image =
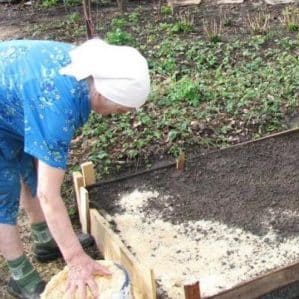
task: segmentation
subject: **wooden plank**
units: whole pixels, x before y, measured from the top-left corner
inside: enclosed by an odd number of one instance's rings
[[[91,185],[95,183],[96,179],[95,173],[94,166],[92,162],[86,162],[81,164],[81,168],[85,187]]]
[[[89,233],[90,229],[90,224],[89,205],[89,196],[88,192],[84,187],[80,187],[80,205],[78,206],[81,225],[82,231],[84,233]]]
[[[257,298],[279,288],[283,287],[299,280],[299,262],[298,262],[271,272],[270,272],[252,280],[239,284],[232,288],[228,290],[222,292],[216,295],[202,298],[204,299],[232,299],[230,298],[239,299],[252,299]]]
[[[91,208],[90,212],[91,228],[91,233],[95,239],[98,246],[105,258],[113,260],[123,265],[129,273],[132,285],[133,294],[135,299],[156,299],[156,287],[155,282],[152,271],[142,266],[136,258],[129,251],[124,245],[118,236],[112,231],[108,222],[99,214],[97,210]]]
[[[83,177],[81,173],[79,172],[73,172],[73,181],[75,192],[76,199],[77,203],[77,207],[81,206],[80,205],[80,187],[83,187],[84,185]]]
[[[199,281],[196,282],[188,285],[184,285],[184,289],[185,299],[201,299],[200,292],[200,288]]]

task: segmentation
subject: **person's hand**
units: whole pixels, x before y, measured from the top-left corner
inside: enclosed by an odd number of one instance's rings
[[[73,258],[68,264],[69,270],[68,278],[67,289],[68,298],[72,299],[74,298],[87,299],[87,288],[88,286],[94,298],[98,298],[100,294],[98,293],[98,289],[97,285],[95,281],[94,275],[111,275],[111,273],[106,267],[102,266],[98,263],[92,259],[91,259],[87,254],[83,253]],[[77,296],[76,298],[75,293]]]

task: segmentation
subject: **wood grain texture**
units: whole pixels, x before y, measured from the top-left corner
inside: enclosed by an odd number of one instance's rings
[[[81,164],[81,169],[83,177],[84,182],[84,186],[89,186],[95,183],[96,179],[95,173],[94,166],[92,162],[86,162]]]
[[[230,298],[239,299],[252,299],[257,298],[279,288],[286,286],[290,284],[299,280],[299,262],[298,262],[277,270],[270,272],[255,279],[237,285],[231,289],[222,292],[218,294],[213,296],[205,297],[202,299],[232,299]]]
[[[198,281],[194,283],[189,285],[185,285],[184,288],[185,299],[201,299],[200,290],[200,286]]]
[[[156,289],[155,280],[153,276],[153,271],[142,266],[135,256],[132,255],[124,245],[117,235],[111,230],[109,223],[94,209],[90,209],[91,233],[95,239],[98,247],[100,251],[101,251],[105,258],[113,260],[119,263],[125,267],[129,274],[131,280],[132,286],[132,291],[135,299],[156,299]]]
[[[89,196],[88,192],[84,187],[80,187],[80,200],[79,211],[81,226],[83,234],[84,233],[89,233],[90,231],[90,222],[89,203]]]

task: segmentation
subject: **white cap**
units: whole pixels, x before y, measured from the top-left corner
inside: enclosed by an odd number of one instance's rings
[[[92,39],[75,48],[70,51],[71,63],[60,70],[60,74],[74,76],[77,80],[81,80],[91,76],[93,77],[96,90],[102,95],[108,99],[118,104],[133,108],[138,108],[144,104],[150,92],[150,79],[147,61],[136,49],[128,46],[117,46],[109,44],[100,39]]]

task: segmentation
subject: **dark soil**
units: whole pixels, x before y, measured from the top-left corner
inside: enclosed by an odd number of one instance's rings
[[[141,190],[156,190],[161,195],[156,199],[151,199],[144,211],[149,214],[160,214],[166,220],[175,224],[199,220],[217,220],[230,226],[239,227],[260,236],[265,235],[271,226],[281,238],[281,242],[288,237],[298,234],[299,228],[298,214],[299,208],[298,196],[299,188],[298,180],[299,170],[298,154],[299,146],[299,131],[244,144],[207,154],[187,162],[185,169],[181,173],[172,166],[152,171],[118,181],[105,184],[90,189],[90,197],[94,205],[111,215],[122,212],[118,204],[118,200],[121,194],[125,194],[137,188]],[[261,297],[267,299],[299,298],[299,290],[297,282]],[[270,208],[273,212],[271,217],[269,213]],[[169,206],[174,208],[169,210]]]
[[[166,220],[175,224],[189,221],[206,220],[215,220],[230,226],[239,227],[260,236],[265,235],[271,226],[282,239],[299,233],[299,223],[298,219],[299,203],[298,199],[299,189],[298,179],[299,173],[299,162],[298,158],[299,144],[299,132],[293,132],[276,137],[234,147],[208,154],[187,163],[184,171],[178,172],[174,166],[146,173],[133,178],[107,184],[91,189],[91,199],[97,207],[105,210],[112,215],[120,209],[117,202],[120,195],[136,189],[157,190],[160,195],[158,200],[153,199],[148,202],[145,212],[153,214],[158,213]],[[270,209],[274,213],[269,213]]]

